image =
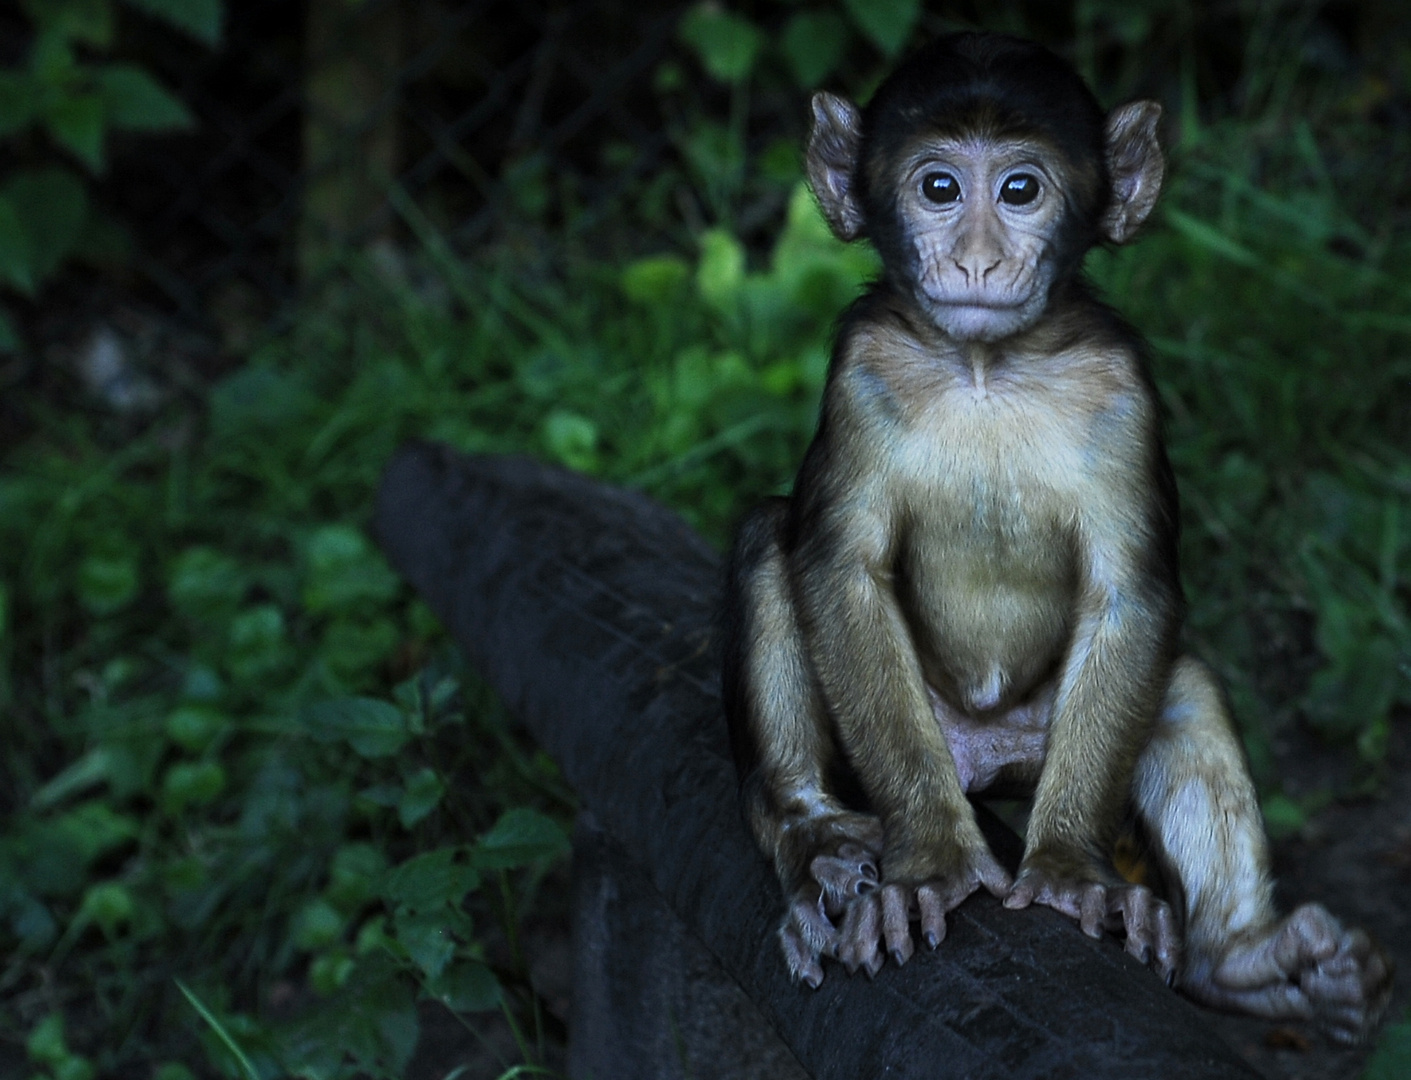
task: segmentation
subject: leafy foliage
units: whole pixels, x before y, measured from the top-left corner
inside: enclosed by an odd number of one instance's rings
[[[95,255],[113,247],[114,226],[91,207],[84,176],[66,163],[76,161],[90,175],[104,172],[106,139],[110,131],[165,132],[189,127],[195,122],[186,107],[147,72],[131,63],[91,61],[90,54],[108,52],[114,44],[115,14],[111,0],[27,0],[22,5],[34,28],[26,57],[12,67],[0,68],[0,146],[27,147],[25,136],[32,128],[42,131],[51,147],[62,152],[56,162],[49,153],[26,150],[0,179],[0,284],[31,298],[70,256],[87,253]],[[213,45],[219,42],[221,0],[129,0],[132,5]],[[10,317],[0,307],[0,353],[19,345]]]
[[[705,212],[674,231],[690,241],[620,265],[568,254],[549,271],[508,251],[460,262],[415,204],[393,197],[419,248],[400,271],[352,262],[346,281],[211,389],[199,413],[175,404],[145,432],[115,431],[93,416],[40,412],[36,438],[8,454],[0,484],[0,688],[11,750],[0,763],[9,814],[0,837],[0,979],[8,989],[0,1026],[45,1078],[96,1075],[154,1061],[158,1078],[402,1075],[427,1007],[509,1017],[526,1061],[538,1062],[535,1000],[516,945],[516,919],[541,901],[540,883],[565,850],[563,824],[572,803],[554,769],[456,660],[428,610],[408,594],[361,528],[379,471],[399,442],[415,434],[471,451],[524,451],[651,491],[720,544],[744,506],[787,487],[815,423],[834,320],[877,267],[870,250],[834,241],[800,181],[796,151],[747,139],[750,94],[844,78],[864,91],[894,43],[931,25],[909,3],[781,8],[776,28],[731,7],[700,7],[681,27],[682,46],[721,87],[720,103],[690,96],[681,64],[664,64],[658,81],[683,170],[643,182],[640,202],[659,212],[684,176]],[[1299,717],[1352,748],[1375,778],[1392,709],[1408,702],[1410,533],[1401,520],[1411,466],[1397,423],[1408,407],[1406,239],[1357,218],[1356,176],[1334,184],[1326,144],[1349,126],[1297,124],[1262,98],[1264,112],[1206,125],[1193,110],[1176,118],[1176,178],[1151,233],[1133,248],[1095,254],[1089,268],[1110,299],[1149,335],[1183,493],[1191,635],[1231,685],[1274,828],[1297,830],[1313,805],[1281,789],[1269,766],[1271,738]],[[0,186],[0,274],[38,284],[53,270],[16,256],[42,206],[50,236],[84,228],[83,184],[74,170],[51,165],[39,201],[18,177]],[[1170,12],[1158,4],[1085,4],[1087,34],[1130,35],[1133,52]],[[70,42],[104,44],[103,3],[43,5]],[[1376,1060],[1399,1061],[1395,1034]]]

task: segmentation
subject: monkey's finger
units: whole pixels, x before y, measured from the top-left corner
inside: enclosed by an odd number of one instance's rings
[[[919,886],[916,892],[917,903],[919,907],[922,939],[934,950],[946,937],[946,911],[939,892],[930,884]]]
[[[1166,902],[1158,902],[1155,910],[1154,959],[1157,972],[1169,986],[1175,977],[1179,961],[1180,941],[1174,913]]]
[[[1092,938],[1102,938],[1108,907],[1106,890],[1101,884],[1091,883],[1082,887],[1077,901],[1079,922],[1083,933]]]
[[[1004,907],[1011,909],[1021,909],[1030,906],[1036,899],[1038,890],[1033,880],[1022,874],[1014,883],[1003,899]]]
[[[875,852],[860,844],[847,842],[840,845],[837,851],[838,858],[852,864],[860,875],[873,881],[877,880],[879,876]]]
[[[824,975],[818,956],[794,927],[787,922],[780,928],[779,936],[790,975],[794,980],[802,982],[815,990],[821,985]]]
[[[825,911],[831,916],[836,916],[851,899],[877,887],[875,866],[871,868],[872,874],[868,876],[863,864],[854,859],[838,856],[818,855],[810,862],[810,874],[822,889],[825,901]]]
[[[825,914],[821,895],[814,894],[812,890],[804,889],[795,895],[786,917],[785,926],[793,929],[813,953],[818,954],[832,952],[838,940],[838,930]]]
[[[988,857],[978,861],[975,870],[980,882],[990,894],[1003,900],[1009,893],[1013,885],[1013,879],[997,860]]]
[[[897,885],[886,885],[881,890],[882,927],[887,951],[899,967],[910,959],[914,950],[909,925],[909,890]]]
[[[857,899],[848,907],[840,933],[837,956],[853,974],[860,966],[872,976],[880,969],[883,959],[880,949],[880,906],[874,892]]]

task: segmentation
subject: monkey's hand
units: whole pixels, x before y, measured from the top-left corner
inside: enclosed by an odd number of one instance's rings
[[[1143,964],[1151,964],[1165,981],[1171,982],[1176,972],[1180,946],[1174,915],[1169,905],[1145,886],[1132,884],[1114,884],[1101,880],[1096,873],[1066,873],[1045,866],[1043,861],[1026,859],[1013,886],[1004,900],[1005,907],[1017,909],[1036,903],[1051,907],[1078,922],[1083,932],[1093,938],[1100,938],[1106,932],[1125,932],[1125,950]]]
[[[982,842],[970,847],[957,847],[942,863],[942,868],[929,867],[918,874],[889,871],[887,882],[879,889],[869,889],[851,900],[846,906],[834,953],[852,972],[860,968],[874,977],[884,962],[882,946],[900,967],[914,954],[909,922],[920,919],[922,939],[934,950],[946,936],[946,915],[982,886],[998,898],[1008,893],[1011,878]]]
[[[1393,965],[1363,930],[1347,929],[1321,905],[1305,904],[1284,918],[1260,930],[1234,935],[1208,950],[1191,950],[1193,954],[1180,980],[1181,989],[1200,1002],[1219,1008],[1237,1010],[1272,1019],[1312,1020],[1337,1042],[1359,1042],[1372,1031],[1391,997]]]

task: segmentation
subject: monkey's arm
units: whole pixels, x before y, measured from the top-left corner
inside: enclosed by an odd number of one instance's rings
[[[1153,511],[1143,522],[1111,512],[1087,517],[1079,525],[1080,579],[1073,636],[1060,674],[1046,758],[1027,832],[1025,856],[1009,902],[1013,907],[1041,901],[1082,920],[1085,931],[1100,933],[1100,920],[1112,912],[1096,910],[1105,901],[1103,886],[1118,882],[1110,867],[1110,852],[1128,800],[1136,758],[1150,733],[1169,672],[1179,625],[1179,598],[1174,578],[1154,569]]]
[[[884,832],[881,902],[870,898],[858,907],[856,920],[880,919],[888,948],[901,961],[911,952],[906,910],[915,902],[921,912],[923,937],[933,946],[945,936],[944,915],[982,885],[999,896],[1008,889],[1009,879],[987,848],[960,783],[952,755],[932,711],[912,638],[892,583],[898,531],[898,501],[879,478],[876,488],[820,500],[830,510],[813,523],[794,558],[795,585],[807,647],[844,749],[882,821]],[[844,930],[844,939],[867,940],[866,925]],[[846,470],[845,475],[885,475],[882,470]]]

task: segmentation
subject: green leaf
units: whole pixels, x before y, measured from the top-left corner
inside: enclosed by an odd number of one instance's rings
[[[398,804],[398,815],[403,827],[410,828],[430,814],[439,803],[445,792],[445,785],[435,770],[429,767],[424,767],[411,777],[407,782],[405,790]]]
[[[349,843],[339,848],[331,862],[329,883],[325,892],[329,901],[342,911],[349,913],[357,911],[372,898],[387,869],[386,857],[376,845],[365,843]]]
[[[45,123],[51,135],[58,144],[69,151],[95,173],[101,173],[105,167],[104,156],[105,115],[102,100],[95,94],[76,94],[56,100],[46,111]]]
[[[223,8],[221,0],[126,0],[130,5],[183,31],[206,45],[215,46],[221,41]]]
[[[22,222],[15,207],[9,198],[0,192],[0,283],[7,284],[26,295],[33,295],[36,283],[34,271],[34,256],[29,231]]]
[[[701,3],[685,15],[678,28],[678,37],[694,50],[707,72],[720,81],[728,83],[740,83],[749,77],[764,43],[764,35],[748,18],[710,3]]]
[[[632,301],[650,307],[669,304],[678,297],[690,275],[690,269],[686,262],[678,256],[668,255],[658,255],[640,259],[628,265],[622,273],[621,283],[624,294]]]
[[[142,831],[136,819],[117,813],[106,801],[95,799],[79,805],[53,820],[52,827],[71,846],[81,865],[87,866],[103,856],[137,838]]]
[[[438,978],[454,956],[456,942],[451,930],[450,911],[436,909],[426,912],[399,911],[393,919],[394,937],[429,980]]]
[[[697,288],[703,300],[717,310],[728,311],[738,296],[745,277],[745,252],[740,242],[725,229],[710,229],[701,236],[701,255],[697,270]]]
[[[53,1012],[44,1017],[31,1032],[26,1042],[26,1048],[29,1056],[32,1060],[46,1064],[53,1065],[68,1057],[70,1052],[65,1041],[63,1014],[59,1012]]]
[[[194,127],[195,119],[185,105],[147,73],[134,65],[116,64],[102,67],[95,74],[97,86],[111,126],[138,131],[161,131]]]
[[[1362,1076],[1362,1080],[1402,1080],[1411,1075],[1411,1018],[1387,1027],[1382,1034]]]
[[[38,810],[56,805],[71,796],[110,779],[114,764],[112,751],[106,746],[97,746],[62,770],[36,792],[31,803]]]
[[[119,882],[110,881],[95,884],[86,891],[79,908],[79,917],[98,926],[108,938],[114,937],[120,927],[130,924],[137,909],[131,893],[126,886]]]
[[[393,869],[383,884],[383,896],[391,904],[414,910],[424,910],[448,905],[457,907],[468,892],[479,885],[479,873],[471,866],[455,861],[462,850],[457,846],[427,852],[407,860]]]
[[[206,618],[227,615],[237,607],[251,585],[251,578],[236,560],[210,547],[199,546],[187,549],[176,559],[170,572],[167,589],[169,599],[178,610],[189,617]]]
[[[1271,796],[1263,801],[1261,808],[1266,825],[1271,835],[1279,838],[1297,834],[1307,823],[1307,815],[1303,808],[1285,795],[1279,793]]]
[[[229,672],[240,682],[255,683],[277,671],[287,663],[290,654],[282,611],[274,604],[260,604],[241,612],[232,618],[229,627],[228,647],[224,659]]]
[[[162,803],[165,810],[174,816],[179,815],[190,805],[203,805],[215,799],[225,787],[226,780],[225,771],[219,763],[212,761],[198,762],[179,762],[170,767],[164,777],[162,787]]]
[[[78,570],[77,593],[80,601],[92,614],[105,615],[118,611],[136,598],[140,589],[140,577],[135,559],[129,555],[92,555],[83,560]]]
[[[474,961],[462,961],[451,966],[438,977],[430,982],[429,991],[451,1010],[457,1012],[484,1012],[499,1009],[502,998],[501,988],[493,971],[484,964]]]
[[[88,217],[88,199],[83,183],[72,171],[58,167],[17,171],[6,181],[3,191],[30,237],[32,271],[37,282],[47,279],[76,247]]]
[[[0,140],[28,126],[35,119],[36,99],[34,81],[23,72],[0,70]]]
[[[389,702],[363,697],[349,697],[320,702],[306,707],[299,713],[298,722],[309,735],[322,742],[345,740],[363,758],[389,757],[403,747],[410,736],[402,712]]]
[[[112,42],[113,28],[112,8],[108,0],[24,0],[23,7],[38,28],[62,37],[101,49],[109,46]]]
[[[281,1031],[280,1057],[285,1068],[259,1075],[292,1075],[311,1080],[341,1080],[352,1075],[405,1076],[419,1033],[416,1005],[408,979],[378,957],[361,960],[345,979],[339,993],[299,1022]],[[344,1055],[352,1057],[358,1069],[348,1069]]]
[[[302,601],[309,612],[317,614],[346,609],[362,603],[386,603],[397,595],[400,581],[381,555],[358,529],[350,525],[336,524],[319,528],[311,535],[305,547],[306,578],[302,591]]]
[[[842,59],[848,45],[849,31],[846,22],[834,12],[811,11],[798,13],[790,19],[783,32],[779,44],[799,87],[806,89],[814,88],[835,71]]]
[[[313,898],[306,903],[294,917],[291,938],[298,948],[308,951],[314,951],[328,947],[340,939],[345,927],[344,916],[324,898]]]
[[[96,1075],[96,1069],[88,1059],[80,1055],[72,1054],[52,1068],[54,1080],[93,1080]]]
[[[922,11],[920,0],[844,0],[844,5],[860,30],[888,57],[894,57],[908,41]]]
[[[196,754],[207,747],[215,736],[229,724],[228,718],[219,710],[208,705],[198,704],[184,704],[169,713],[164,723],[164,730],[168,738],[179,747]]]
[[[330,622],[322,638],[319,654],[332,670],[348,684],[350,689],[357,688],[367,681],[368,673],[376,671],[377,665],[395,649],[401,636],[397,626],[388,619],[382,618],[368,620],[339,617]]]
[[[1399,666],[1400,654],[1393,642],[1384,636],[1376,635],[1359,638],[1356,648],[1348,649],[1313,676],[1305,703],[1305,711],[1309,720],[1319,732],[1332,739],[1349,739],[1385,723],[1396,694],[1400,679]]]
[[[480,869],[497,869],[520,867],[539,860],[556,858],[567,852],[569,845],[567,836],[559,824],[542,813],[529,808],[515,808],[506,812],[489,831],[482,836],[471,852],[471,864]]]
[[[549,453],[566,466],[583,471],[591,472],[598,467],[598,427],[592,420],[578,413],[563,409],[556,409],[548,414],[543,423],[544,437]]]

